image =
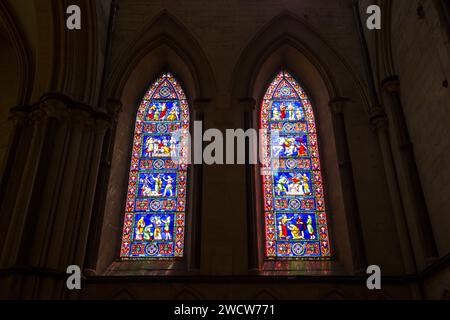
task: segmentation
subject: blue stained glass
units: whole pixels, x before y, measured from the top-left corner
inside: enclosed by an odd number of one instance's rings
[[[319,152],[314,114],[311,104],[305,92],[288,72],[280,72],[275,78],[267,90],[261,107],[260,126],[263,131],[263,145],[268,147],[263,150],[262,178],[264,201],[265,233],[265,255],[267,259],[289,258],[294,259],[329,259],[331,255],[329,239]]]

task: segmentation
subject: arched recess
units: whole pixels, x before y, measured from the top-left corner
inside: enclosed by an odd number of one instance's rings
[[[211,105],[211,99],[215,94],[214,78],[208,60],[195,39],[185,27],[171,15],[163,11],[147,25],[128,43],[121,46],[122,50],[112,62],[112,71],[105,91],[106,95],[122,105],[122,109],[118,116],[115,127],[112,133],[113,145],[108,186],[101,192],[106,192],[104,210],[93,213],[99,216],[104,215],[103,221],[99,226],[102,230],[97,259],[97,272],[102,273],[107,269],[110,275],[125,269],[144,270],[153,269],[152,262],[111,263],[118,257],[120,248],[121,228],[127,190],[128,174],[134,124],[138,107],[141,100],[151,83],[164,72],[171,72],[184,89],[190,109],[191,119],[191,138],[194,120],[202,120],[203,116],[202,109]],[[185,259],[181,264],[170,262],[154,264],[166,274],[167,269],[182,271],[199,268],[201,225],[201,188],[202,172],[201,165],[190,165],[188,174],[189,182],[187,199],[186,222]]]
[[[349,236],[349,226],[354,225],[356,221],[349,221],[343,201],[344,193],[339,170],[340,161],[336,149],[336,140],[333,124],[333,120],[329,105],[330,101],[344,97],[354,103],[348,104],[346,113],[351,113],[360,122],[367,123],[367,96],[358,74],[316,33],[299,18],[288,12],[284,12],[266,25],[250,42],[242,53],[234,71],[232,87],[232,95],[234,106],[246,110],[246,128],[259,128],[259,110],[264,94],[274,77],[282,70],[289,72],[303,87],[311,99],[317,122],[319,145],[321,151],[322,169],[325,180],[325,197],[330,214],[329,220],[333,254],[332,262],[321,262],[305,261],[297,263],[277,261],[269,264],[264,260],[264,224],[262,210],[261,180],[258,166],[248,166],[247,171],[248,209],[247,228],[249,236],[248,254],[249,268],[261,271],[281,270],[319,272],[339,272],[352,271],[355,267],[351,252],[355,248]],[[370,136],[370,131],[366,130],[364,134]],[[374,138],[370,143],[376,145]]]

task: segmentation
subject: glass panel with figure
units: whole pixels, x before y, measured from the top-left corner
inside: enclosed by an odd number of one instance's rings
[[[278,74],[272,82],[267,90],[262,103],[260,117],[260,126],[262,130],[263,159],[261,168],[264,203],[265,233],[265,256],[269,259],[285,258],[298,259],[330,259],[330,247],[319,151],[315,119],[312,106],[305,92],[289,73],[283,71]]]
[[[178,81],[169,73],[165,73],[153,83],[145,95],[139,107],[136,118],[132,149],[122,240],[120,255],[121,259],[159,259],[183,257],[184,248],[186,200],[187,186],[187,162],[182,160],[186,156],[187,148],[186,140],[189,128],[189,107],[184,93]]]

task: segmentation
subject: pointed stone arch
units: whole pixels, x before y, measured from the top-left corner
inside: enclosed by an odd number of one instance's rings
[[[170,72],[178,81],[185,92],[190,109],[191,119],[196,120],[202,119],[202,109],[205,105],[210,106],[210,101],[215,95],[216,87],[213,73],[208,60],[198,42],[188,29],[176,18],[167,12],[163,11],[139,30],[134,38],[124,45],[117,55],[113,57],[112,62],[113,67],[106,86],[105,95],[115,100],[119,100],[122,108],[117,120],[113,138],[114,142],[111,165],[108,169],[111,174],[105,202],[103,230],[99,252],[110,252],[108,257],[100,253],[99,268],[104,271],[113,260],[118,252],[114,244],[118,242],[121,218],[117,213],[122,211],[125,201],[127,176],[132,145],[132,132],[138,106],[147,89],[162,72]],[[196,190],[195,194],[191,192],[187,195],[189,206],[186,213],[187,220],[186,235],[186,262],[194,269],[199,267],[200,247],[199,232],[194,231],[200,228],[201,200],[201,186],[202,172],[201,166],[191,166],[188,174],[191,178],[189,190]]]
[[[338,113],[331,112],[336,101],[346,101],[346,113],[357,119],[367,136],[372,137],[366,121],[368,106],[367,93],[360,75],[346,60],[305,21],[287,10],[274,18],[257,33],[242,52],[233,73],[231,88],[233,107],[246,112],[246,128],[258,128],[258,110],[265,92],[275,75],[282,70],[289,72],[305,90],[310,98],[316,117],[322,162],[322,168],[325,179],[325,199],[334,215],[330,218],[331,240],[334,245],[334,258],[344,265],[347,270],[355,269],[357,258],[351,257],[355,243],[361,244],[363,240],[351,241],[349,229],[355,229],[354,235],[362,229],[358,224],[344,204],[344,197],[356,197],[355,192],[346,190],[345,184],[353,179],[342,178],[342,173],[337,164],[344,163],[351,164],[351,160],[342,158],[337,152],[337,143],[344,143],[348,149],[345,130],[335,133],[334,119]],[[252,203],[248,205],[247,230],[249,237],[249,269],[265,269],[266,271],[262,247],[264,222],[260,220],[262,204],[257,204],[261,197],[260,190],[257,186],[261,186],[260,176],[255,174],[255,170],[249,167],[247,171],[247,197]],[[300,264],[293,269],[303,269]],[[354,238],[361,238],[358,233]],[[376,145],[375,139],[371,142]]]
[[[187,28],[174,16],[163,10],[139,31],[136,36],[123,46],[122,50],[113,61],[113,70],[107,86],[107,91],[110,97],[121,99],[127,84],[133,77],[133,73],[136,69],[145,68],[153,71],[151,75],[153,77],[165,69],[170,69],[180,80],[185,86],[191,99],[210,98],[214,96],[216,88],[213,72],[207,57],[197,40]],[[148,64],[152,58],[153,66]],[[147,82],[152,79],[147,78]]]
[[[77,4],[81,7],[82,15],[82,29],[75,32],[69,32],[66,28],[66,8],[70,5],[70,1],[44,1],[30,2],[32,16],[26,17],[31,21],[26,21],[26,36],[30,38],[30,44],[33,58],[32,73],[28,82],[31,86],[30,90],[31,102],[37,101],[45,94],[52,92],[57,92],[65,95],[76,101],[92,106],[96,104],[100,83],[104,41],[100,37],[98,11],[96,2],[83,0]],[[82,67],[85,72],[78,72]]]
[[[305,70],[312,70],[319,75],[330,97],[348,96],[356,87],[361,98],[367,103],[363,82],[347,61],[311,27],[301,18],[289,11],[284,11],[275,17],[258,31],[242,52],[234,69],[231,86],[233,99],[237,100],[248,97],[261,96],[265,86],[280,66],[294,72],[293,67],[299,64],[283,52],[283,48],[290,48],[298,52],[298,57],[302,56]],[[271,59],[274,60],[264,76],[264,80],[258,79],[261,68]],[[352,80],[342,81],[343,76]],[[347,82],[352,86],[344,86]],[[278,59],[272,57],[278,54]]]

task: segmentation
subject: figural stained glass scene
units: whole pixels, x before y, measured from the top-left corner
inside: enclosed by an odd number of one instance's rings
[[[272,82],[266,92],[262,103],[260,117],[260,126],[262,130],[263,159],[261,167],[263,188],[265,229],[265,255],[267,259],[287,258],[292,259],[329,259],[331,255],[319,151],[315,119],[311,103],[304,91],[289,73],[283,71],[278,74]]]
[[[187,153],[187,133],[189,129],[189,109],[184,92],[176,79],[170,73],[165,73],[153,83],[145,95],[139,107],[136,118],[125,212],[121,251],[119,256],[123,259],[158,259],[182,257],[184,250],[186,199],[187,187],[187,162],[183,161]],[[180,131],[182,134],[173,134]]]

